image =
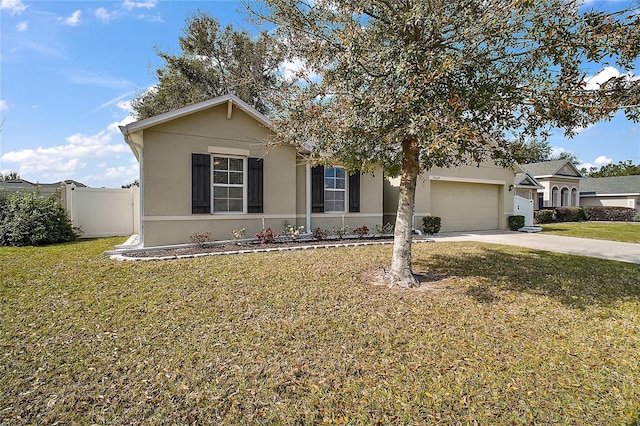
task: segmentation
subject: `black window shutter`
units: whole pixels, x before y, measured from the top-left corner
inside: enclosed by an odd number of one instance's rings
[[[211,202],[210,204],[211,190],[210,155],[206,154],[192,154],[192,214],[203,213],[211,213]]]
[[[349,212],[360,212],[360,173],[356,171],[356,173],[349,175]]]
[[[247,213],[263,213],[263,168],[264,162],[258,158],[248,158],[248,181],[247,194],[248,192],[247,209]]]
[[[316,213],[319,212],[324,212],[324,166],[316,166],[311,168],[311,192],[312,208],[312,212]]]

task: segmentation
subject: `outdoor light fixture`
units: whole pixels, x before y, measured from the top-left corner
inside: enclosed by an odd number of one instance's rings
[[[514,189],[514,185],[512,183],[510,186],[509,184],[508,190],[511,191]]]

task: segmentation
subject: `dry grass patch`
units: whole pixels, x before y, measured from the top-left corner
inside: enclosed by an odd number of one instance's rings
[[[442,291],[409,291],[372,285],[362,275],[380,269],[390,259],[391,247],[370,247],[314,251],[257,254],[148,263],[115,262],[99,254],[118,241],[110,239],[35,249],[0,248],[0,424],[96,423],[125,424],[198,423],[250,424],[254,423],[445,424],[604,424],[626,424],[638,418],[640,395],[640,267],[636,265],[481,244],[453,243],[414,245],[415,270],[435,279],[428,284]]]

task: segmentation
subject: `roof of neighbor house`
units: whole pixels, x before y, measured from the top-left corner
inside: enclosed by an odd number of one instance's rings
[[[24,189],[33,189],[37,187],[41,188],[57,188],[64,184],[70,185],[72,184],[78,187],[87,187],[82,183],[78,182],[74,180],[66,180],[58,182],[52,183],[33,183],[29,181],[22,179],[14,179],[0,182],[0,188],[5,189],[13,190]]]
[[[544,188],[530,173],[525,170],[523,173],[515,173],[514,183],[515,187],[520,188],[533,188],[540,189]]]
[[[640,195],[640,175],[633,175],[631,176],[605,177],[599,178],[586,178],[581,181],[580,186],[580,195],[611,195],[615,194],[620,195]]]
[[[577,169],[570,161],[569,159],[562,159],[558,160],[555,160],[543,162],[524,164],[519,166],[527,171],[533,176],[537,178],[557,176],[583,178],[582,174]]]

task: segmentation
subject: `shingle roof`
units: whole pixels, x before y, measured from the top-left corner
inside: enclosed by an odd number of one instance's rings
[[[544,187],[538,183],[528,172],[523,173],[516,173],[514,181],[515,186],[517,187],[540,188]]]
[[[580,186],[580,194],[596,194],[600,195],[609,194],[640,194],[640,175],[634,175],[632,176],[604,177],[605,178],[587,178],[581,181]]]
[[[572,165],[568,159],[562,159],[558,160],[555,160],[543,162],[525,164],[519,165],[528,172],[535,177],[546,176],[552,176],[557,174],[561,169],[567,165],[574,170],[578,174],[574,177],[580,177],[579,171]]]

